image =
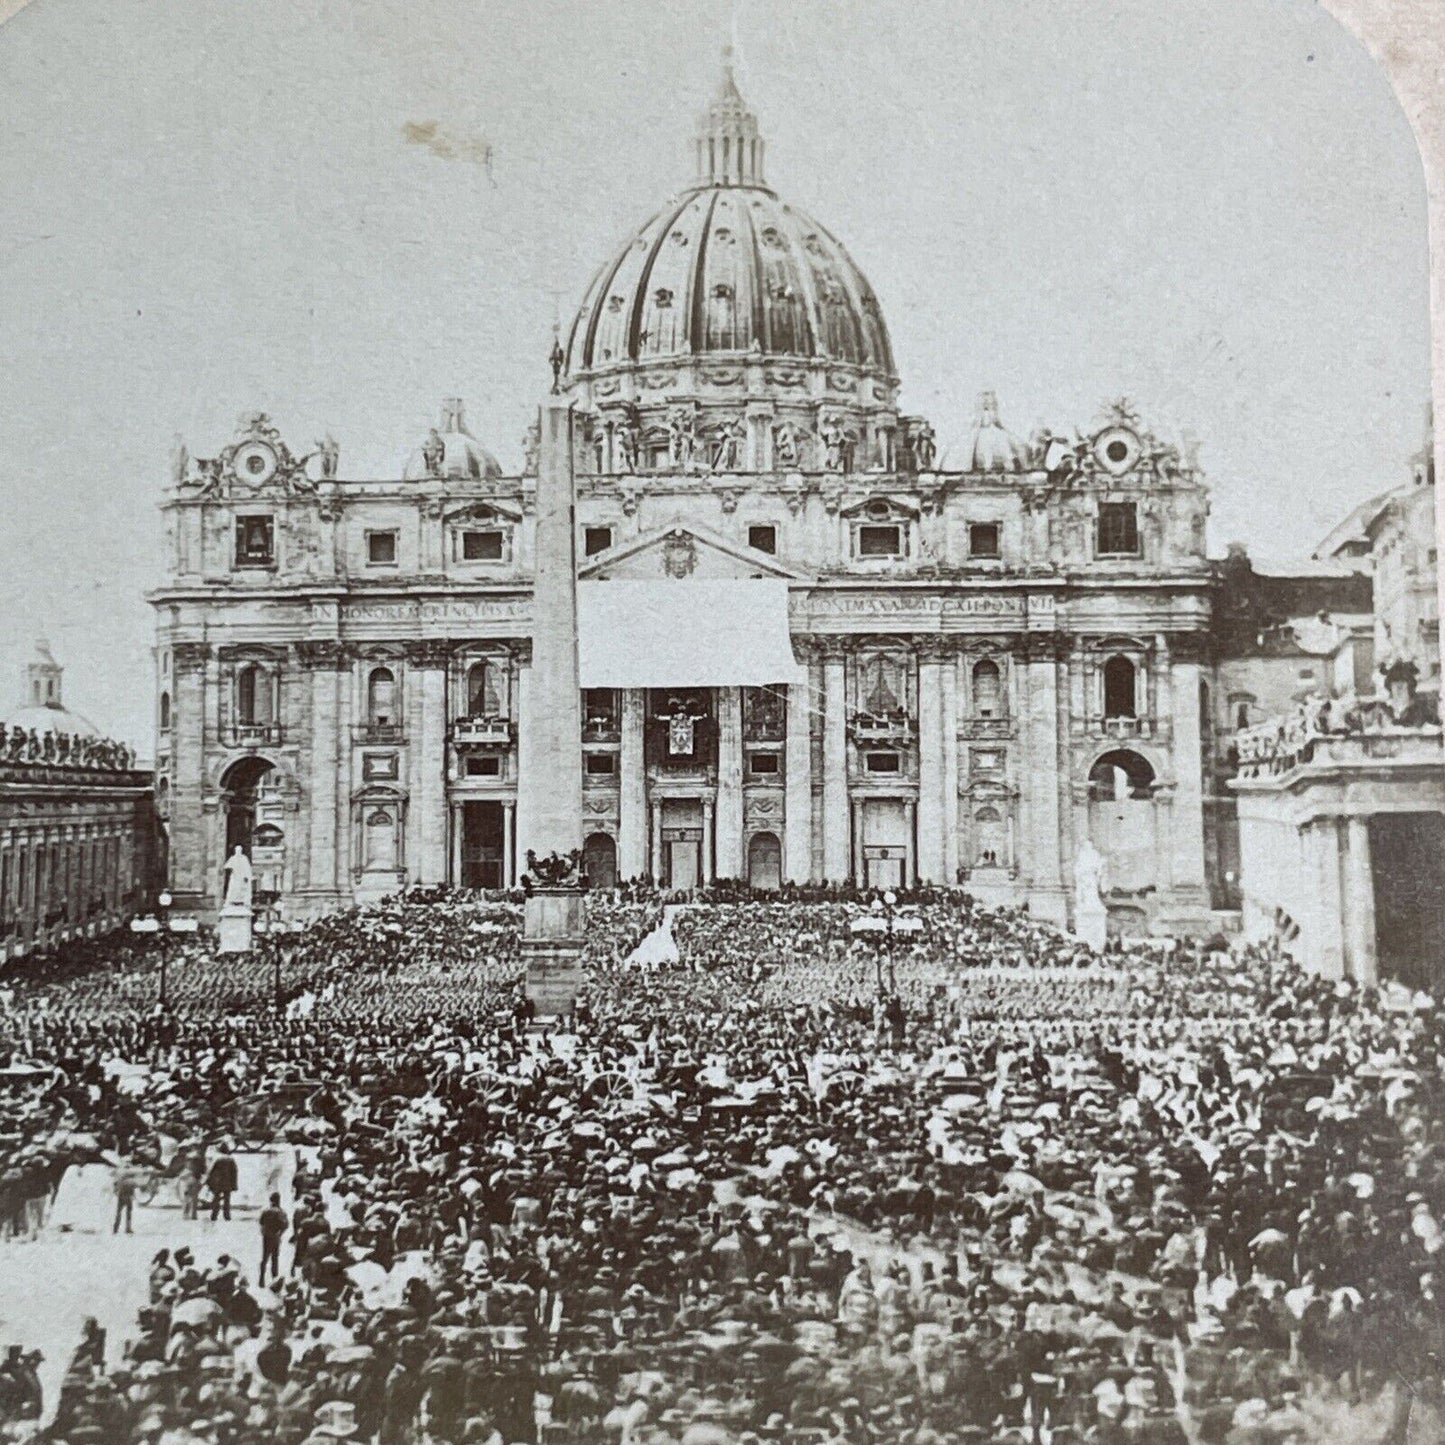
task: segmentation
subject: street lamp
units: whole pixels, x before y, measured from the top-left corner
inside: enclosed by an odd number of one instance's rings
[[[157,909],[160,926],[160,946],[161,950],[159,1000],[162,1009],[169,1008],[168,987],[168,956],[170,925],[170,911],[173,900],[170,892],[162,890],[157,899]]]

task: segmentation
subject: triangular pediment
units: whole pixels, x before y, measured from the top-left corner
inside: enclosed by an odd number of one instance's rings
[[[739,579],[762,578],[791,581],[810,581],[812,577],[775,557],[691,522],[676,521],[619,543],[587,559],[578,575],[581,580],[641,580],[696,577],[703,579]]]

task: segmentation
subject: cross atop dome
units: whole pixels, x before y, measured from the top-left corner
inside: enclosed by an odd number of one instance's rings
[[[703,186],[761,186],[765,184],[763,171],[764,143],[760,136],[756,117],[743,100],[735,80],[732,48],[729,44],[723,51],[723,75],[716,97],[700,118],[696,138],[697,184]]]

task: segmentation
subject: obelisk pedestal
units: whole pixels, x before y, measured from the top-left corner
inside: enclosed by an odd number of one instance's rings
[[[518,852],[523,859],[533,852],[538,860],[574,859],[572,869],[529,870],[521,949],[526,972],[526,992],[537,1017],[569,1016],[574,1012],[585,939],[585,882],[581,874],[582,816],[581,700],[579,686],[575,537],[575,485],[571,406],[551,397],[541,409],[535,511],[531,670],[519,744]]]

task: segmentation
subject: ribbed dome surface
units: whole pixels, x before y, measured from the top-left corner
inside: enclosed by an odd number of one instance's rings
[[[3,720],[6,726],[32,730],[41,735],[47,732],[83,737],[99,737],[99,730],[89,720],[62,707],[39,704],[27,704],[11,711]]]
[[[598,273],[572,326],[566,355],[569,375],[624,362],[712,353],[758,352],[767,355],[824,359],[871,368],[891,378],[895,370],[887,330],[874,291],[840,243],[823,227],[764,187],[722,184],[693,189],[651,219],[628,246]]]

